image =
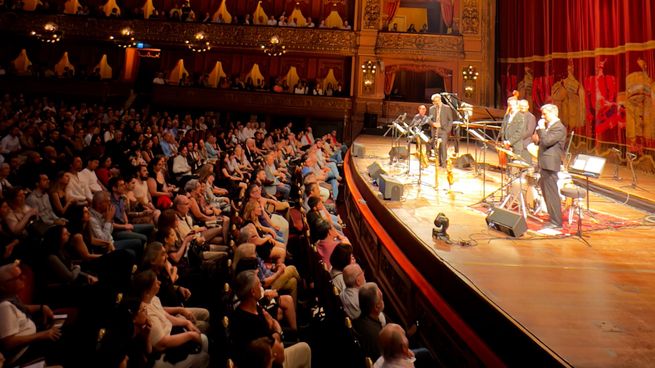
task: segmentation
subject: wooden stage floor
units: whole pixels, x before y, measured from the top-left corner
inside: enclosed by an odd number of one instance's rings
[[[418,185],[416,179],[406,185],[402,201],[384,201],[386,207],[432,251],[436,262],[445,262],[512,320],[568,363],[580,367],[642,367],[655,365],[655,254],[655,227],[647,219],[650,214],[592,193],[591,209],[640,223],[634,226],[584,233],[586,243],[573,236],[551,237],[529,232],[517,240],[487,228],[484,214],[468,207],[483,198],[481,177],[476,177],[472,171],[454,170],[456,181],[451,192],[433,190],[434,172],[431,166],[422,176],[429,184]],[[353,158],[356,170],[363,177],[367,178],[367,166],[376,161],[393,174],[400,174],[402,169],[389,167],[390,138],[363,135],[355,141],[366,146],[366,157]],[[432,239],[432,222],[438,212],[443,212],[451,219],[448,232],[453,240],[465,240],[473,242],[472,246],[449,245]],[[621,188],[646,198],[655,197],[655,176],[639,174],[639,189]],[[607,186],[619,187],[630,184],[630,173],[623,167],[621,171],[622,183],[612,180],[613,167],[609,164],[600,180]],[[500,181],[499,174],[487,171],[486,194],[498,188]],[[445,170],[441,170],[439,181],[447,189]],[[486,156],[491,163],[496,162],[496,153],[488,152]],[[368,181],[371,192],[378,190]],[[418,168],[418,162],[412,158],[413,167]]]

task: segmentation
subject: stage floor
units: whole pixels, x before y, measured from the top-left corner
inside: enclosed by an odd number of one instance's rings
[[[567,362],[574,366],[631,366],[652,366],[655,362],[655,314],[652,310],[655,300],[655,225],[647,220],[650,214],[592,193],[590,200],[591,209],[597,212],[609,214],[631,224],[583,233],[585,242],[574,236],[550,236],[531,231],[516,239],[486,228],[485,214],[470,207],[483,198],[482,176],[475,176],[474,171],[454,169],[455,182],[449,192],[445,170],[439,169],[440,190],[434,190],[434,164],[422,172],[423,184],[419,185],[417,175],[406,175],[406,165],[389,166],[390,138],[364,135],[357,138],[356,142],[366,145],[366,156],[354,158],[355,167],[360,176],[368,179],[367,167],[376,161],[391,174],[406,182],[402,201],[384,201],[386,207],[432,251],[436,262],[445,262],[500,310]],[[651,175],[639,174],[639,188],[620,188],[630,184],[630,179],[612,180],[613,168],[609,164],[598,182],[647,198],[653,198],[655,191],[655,178]],[[452,239],[472,242],[471,246],[451,245],[432,239],[433,220],[438,212],[444,212],[450,220],[449,233]],[[500,187],[500,174],[487,170],[484,191],[486,195]],[[488,151],[486,156],[488,163],[496,164],[496,152]],[[412,174],[418,171],[418,161],[412,157],[410,165]],[[627,169],[622,168],[620,175],[624,178],[631,178]],[[377,188],[368,180],[370,190],[376,192]],[[472,146],[468,153],[476,155]],[[467,153],[465,146],[459,152]],[[594,221],[587,217],[582,221]]]

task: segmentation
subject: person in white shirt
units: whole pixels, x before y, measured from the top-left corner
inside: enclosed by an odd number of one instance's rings
[[[397,324],[389,323],[381,329],[378,339],[378,344],[382,353],[373,366],[375,368],[409,368],[414,367],[415,355],[409,348],[409,342],[403,328]]]
[[[70,166],[70,170],[65,174],[69,177],[69,181],[66,187],[66,197],[68,201],[72,201],[79,205],[87,205],[91,202],[93,195],[88,186],[84,185],[81,180],[79,174],[82,168],[82,160],[79,156],[75,156]]]
[[[306,22],[306,27],[309,28],[313,28],[315,27],[315,23],[313,21],[311,17],[307,17]]]
[[[163,73],[157,73],[156,77],[154,78],[152,83],[155,84],[160,85],[164,85],[165,83],[165,81],[163,77]]]
[[[9,134],[8,134],[0,140],[0,153],[5,154],[10,154],[21,150],[20,140],[20,129],[18,126],[14,126],[11,130]]]
[[[342,29],[346,30],[350,30],[353,28],[349,25],[348,21],[344,21]]]
[[[105,190],[105,189],[100,182],[95,172],[99,164],[99,159],[95,158],[89,158],[86,168],[79,172],[78,176],[81,184],[89,188],[91,194],[101,191]]]
[[[366,282],[364,272],[359,264],[355,263],[346,266],[343,270],[343,278],[346,288],[346,289],[341,292],[340,297],[345,313],[353,320],[359,317],[361,313],[359,305],[359,290]]]
[[[278,25],[277,24],[277,19],[276,21],[274,17],[272,14],[269,18],[268,22],[267,20],[267,25],[272,26]]]
[[[187,160],[188,150],[187,146],[185,145],[180,148],[179,153],[174,159],[173,164],[172,170],[175,175],[178,181],[182,180],[183,177],[192,175],[192,169]]]
[[[38,177],[35,188],[26,199],[26,204],[38,211],[38,216],[41,221],[47,225],[51,225],[55,224],[64,225],[68,222],[66,219],[58,217],[54,212],[48,195],[48,190],[50,186],[50,182],[48,176],[42,173]]]

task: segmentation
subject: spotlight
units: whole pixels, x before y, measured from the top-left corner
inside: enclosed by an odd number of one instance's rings
[[[449,226],[449,220],[447,216],[443,213],[439,213],[434,221],[435,228],[433,228],[432,233],[433,238],[444,241],[449,244],[451,243],[450,236],[446,233]]]

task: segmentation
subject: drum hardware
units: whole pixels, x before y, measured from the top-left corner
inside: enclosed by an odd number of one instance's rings
[[[614,169],[614,173],[612,177],[614,181],[622,181],[622,179],[619,175],[619,169],[622,158],[622,154],[620,149],[614,147],[610,149],[610,151],[616,154],[617,158]]]

